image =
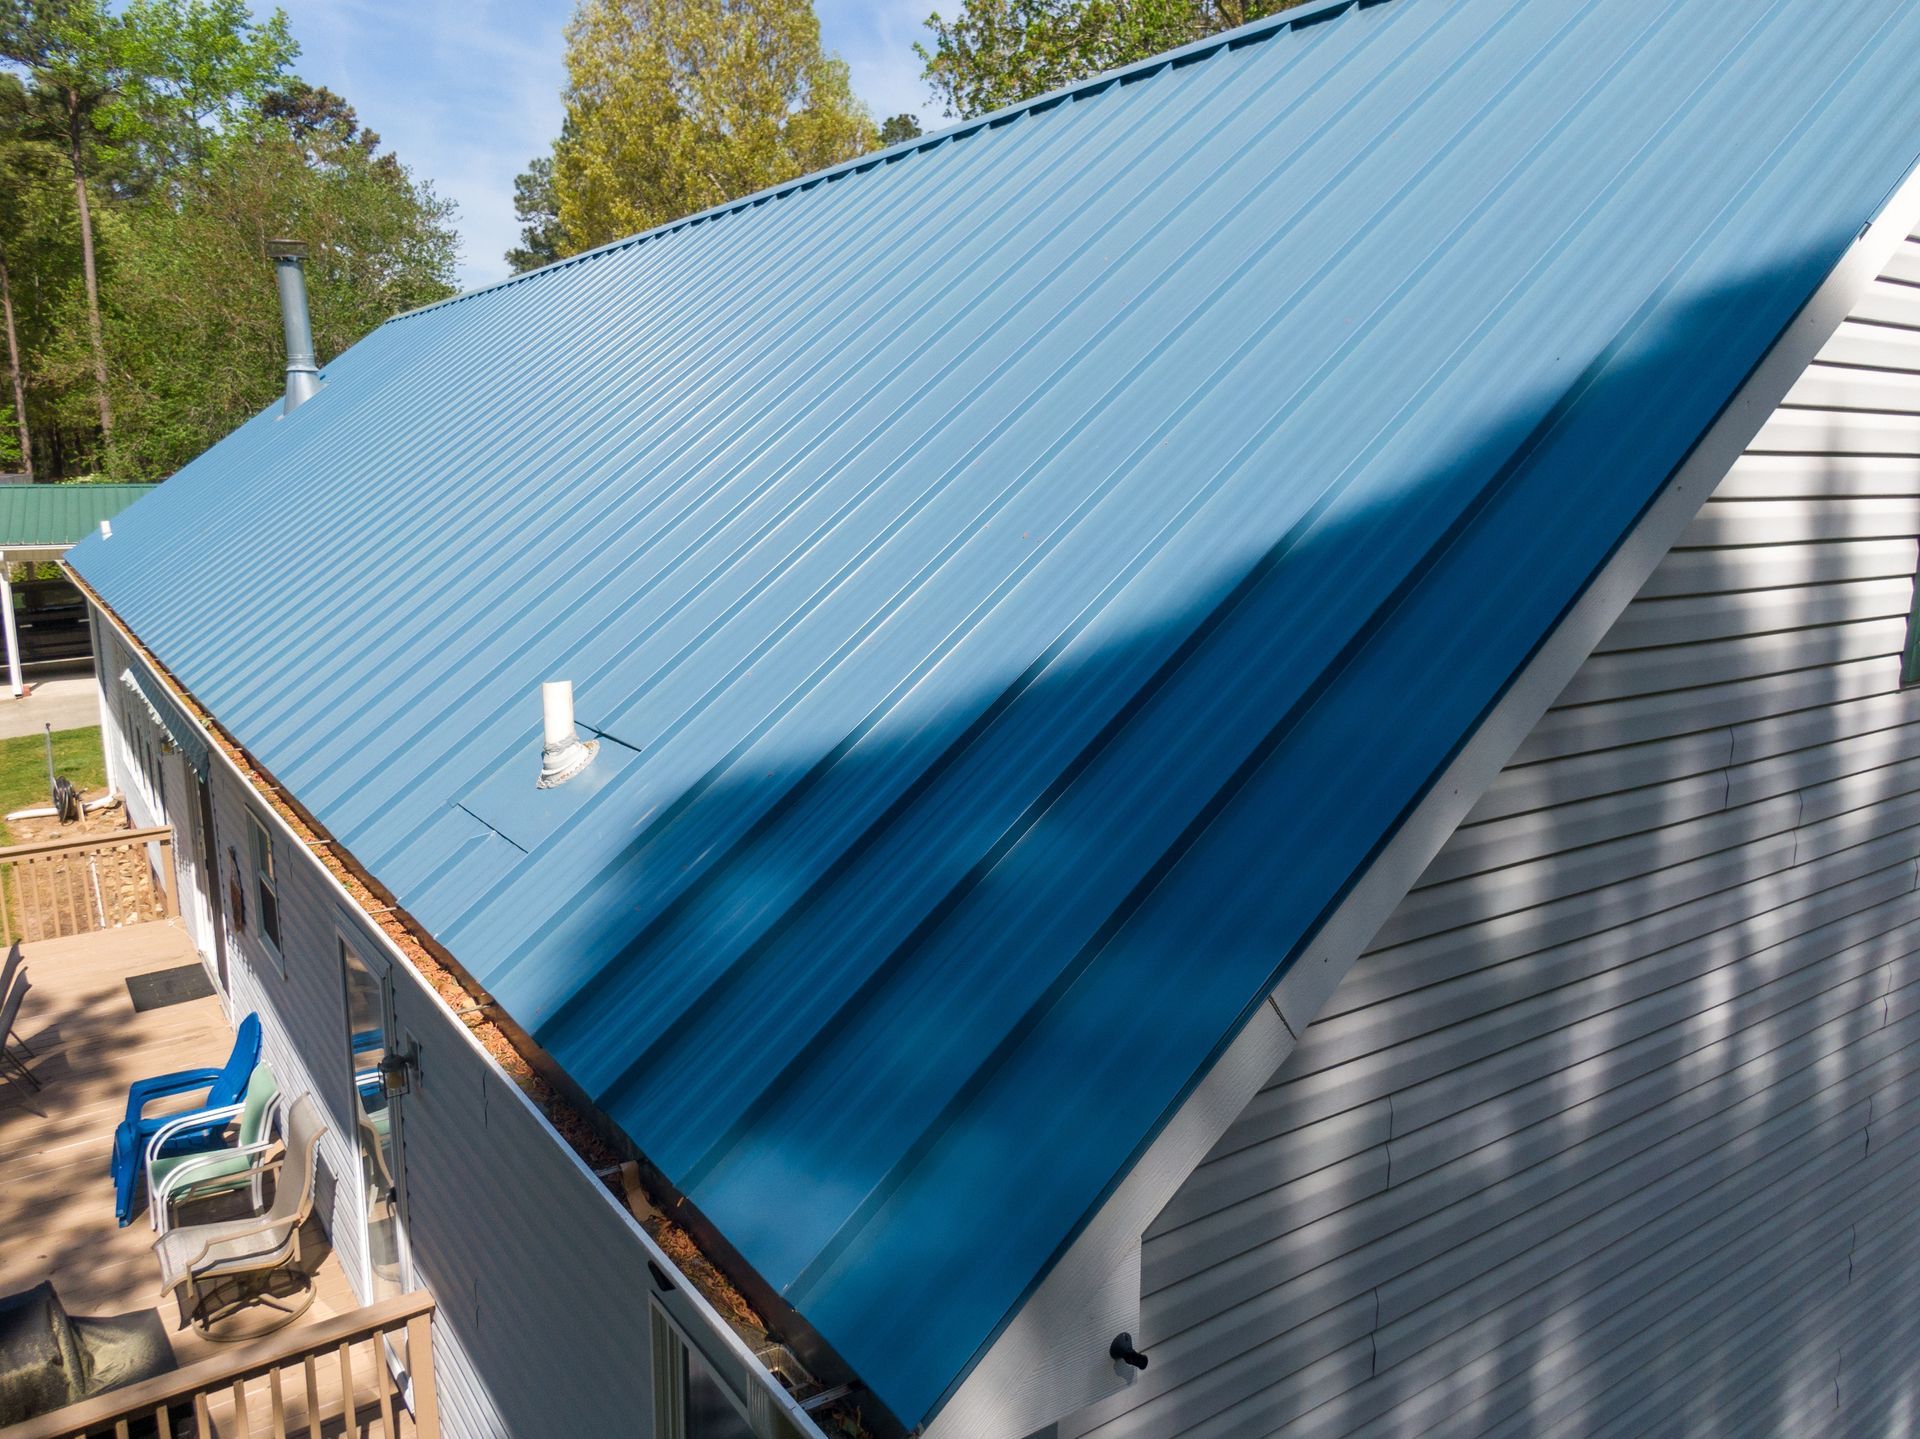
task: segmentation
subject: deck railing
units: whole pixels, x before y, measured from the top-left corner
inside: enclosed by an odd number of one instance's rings
[[[30,942],[113,928],[121,924],[164,918],[178,912],[173,887],[172,830],[161,826],[0,847],[0,922],[7,938]]]
[[[316,1439],[341,1432],[383,1439],[440,1439],[431,1342],[432,1297],[420,1291],[276,1334],[246,1347],[1,1430],[0,1439],[126,1439],[137,1433],[156,1433],[166,1439],[224,1439],[228,1436]],[[394,1384],[388,1352],[403,1356],[411,1391],[410,1409]]]

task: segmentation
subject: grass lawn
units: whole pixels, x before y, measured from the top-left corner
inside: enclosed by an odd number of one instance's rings
[[[0,740],[0,815],[16,810],[49,804],[51,798],[47,779],[45,735],[39,734]],[[55,773],[66,776],[85,793],[93,795],[105,788],[105,769],[100,727],[96,726],[53,733]],[[4,823],[0,821],[0,836],[11,842]]]

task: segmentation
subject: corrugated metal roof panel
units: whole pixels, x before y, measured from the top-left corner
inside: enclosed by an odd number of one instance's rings
[[[1897,0],[1720,4],[1641,0],[1391,0],[1315,7],[1052,100],[394,321],[334,363],[318,398],[250,422],[74,563],[180,678],[417,915],[910,1424],[932,1411],[1539,643],[1920,151],[1920,11]],[[573,678],[583,721],[632,754],[591,793],[536,792],[539,680]]]
[[[65,483],[0,485],[0,549],[9,546],[49,547],[72,544],[94,533],[102,519],[111,519],[135,501],[158,487],[150,484],[96,483]]]

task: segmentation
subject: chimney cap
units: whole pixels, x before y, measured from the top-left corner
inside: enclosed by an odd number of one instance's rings
[[[309,253],[309,246],[304,242],[288,238],[271,238],[266,241],[266,251],[270,258],[285,258],[304,259]]]

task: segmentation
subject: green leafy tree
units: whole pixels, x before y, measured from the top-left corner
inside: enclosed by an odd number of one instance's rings
[[[909,113],[901,113],[887,118],[880,127],[878,135],[879,144],[884,147],[900,144],[922,136],[923,130],[916,115]]]
[[[0,196],[6,203],[0,207],[0,340],[4,340],[10,393],[5,417],[7,424],[0,432],[0,466],[32,468],[32,447],[26,407],[25,362],[15,316],[8,259],[10,243],[19,227],[32,178],[31,147],[24,128],[29,112],[25,88],[16,76],[0,72]]]
[[[216,133],[249,117],[284,78],[298,51],[284,14],[276,9],[264,21],[254,22],[245,0],[129,0],[109,32],[108,47],[116,87],[96,117],[99,129],[135,154],[149,177],[169,177],[202,158]]]
[[[0,294],[0,328],[10,340],[8,374],[20,462],[38,471],[63,472],[69,460],[96,447],[98,438],[97,384],[89,338],[76,213],[63,127],[46,127],[45,94],[33,92],[16,77],[0,73],[0,263],[4,263],[4,294]]]
[[[846,66],[822,49],[818,19],[809,0],[583,0],[567,30],[567,131],[556,145],[552,174],[559,243],[571,253],[628,235],[866,152],[877,139],[872,122],[851,91]]]
[[[132,0],[116,13],[104,0],[0,0],[0,55],[29,76],[25,110],[40,136],[59,136],[71,178],[84,293],[88,351],[101,438],[111,444],[115,421],[102,311],[96,178],[109,175],[109,197],[156,183],[197,162],[214,130],[249,112],[297,53],[282,13],[256,23],[242,0]]]
[[[4,248],[0,246],[0,320],[3,326],[11,393],[9,403],[3,405],[5,426],[0,428],[0,465],[19,465],[30,473],[32,465],[30,434],[27,421],[23,366],[13,308],[10,278]]]
[[[932,44],[916,44],[926,80],[948,114],[966,118],[979,116],[1104,71],[1148,57],[1287,8],[1301,0],[964,0],[951,20],[936,11],[927,18]]]
[[[314,86],[295,78],[269,91],[262,98],[259,106],[262,117],[285,124],[290,137],[307,152],[312,163],[323,163],[331,146],[356,145],[370,153],[378,151],[381,137],[374,131],[361,127],[355,109],[336,93],[323,86]]]
[[[88,182],[92,131],[97,110],[113,98],[116,73],[116,22],[100,0],[0,0],[0,57],[24,68],[32,78],[31,99],[36,102],[42,131],[59,130],[65,142],[77,208],[91,357],[102,436],[111,437],[113,420],[102,331],[92,203]]]
[[[312,91],[291,117],[285,99],[268,101],[263,113],[209,137],[201,165],[127,212],[105,318],[116,361],[116,399],[124,416],[111,458],[114,472],[128,478],[162,477],[273,400],[283,385],[284,354],[277,298],[264,244],[270,236],[294,236],[310,246],[306,266],[317,350],[324,362],[393,314],[450,295],[457,249],[452,206],[387,154],[375,151],[340,97]]]

